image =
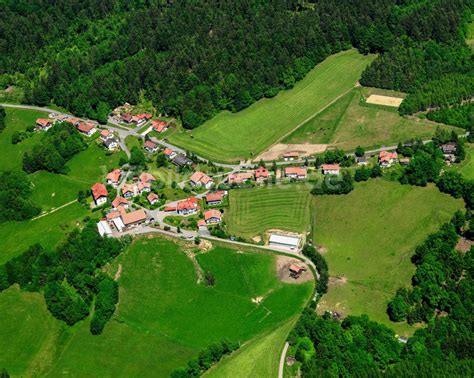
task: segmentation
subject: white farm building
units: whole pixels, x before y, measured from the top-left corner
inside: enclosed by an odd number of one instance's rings
[[[291,236],[276,234],[271,234],[270,237],[269,242],[269,246],[274,248],[292,250],[296,250],[299,248],[300,242],[300,238],[296,236]]]

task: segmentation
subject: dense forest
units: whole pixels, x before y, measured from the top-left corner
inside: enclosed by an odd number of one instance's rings
[[[19,0],[9,0],[0,10],[0,83],[4,86],[15,84],[25,88],[25,101],[41,105],[53,102],[79,115],[103,120],[110,109],[127,101],[136,104],[141,89],[160,112],[180,117],[186,127],[194,128],[222,110],[239,111],[262,97],[274,97],[281,89],[290,88],[318,63],[332,53],[355,46],[363,53],[376,52],[382,54],[363,75],[363,84],[412,91],[427,79],[440,79],[440,75],[453,72],[464,73],[472,71],[471,53],[463,41],[462,31],[468,16],[472,0],[318,0],[303,2],[297,0],[184,2],[110,0],[97,2],[72,0],[51,2]]]

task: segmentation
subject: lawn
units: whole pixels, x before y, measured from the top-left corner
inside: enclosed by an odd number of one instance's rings
[[[2,246],[0,254],[0,264],[3,264],[11,258],[20,254],[33,244],[38,243],[47,248],[52,248],[58,244],[64,237],[69,232],[86,216],[90,214],[87,209],[77,203],[73,204],[38,219],[18,222],[8,222],[0,224],[0,239],[2,242]]]
[[[313,199],[314,209],[313,238],[317,246],[322,246],[328,251],[324,252],[328,264],[331,277],[343,277],[347,282],[340,280],[332,282],[328,293],[322,298],[318,310],[334,309],[345,315],[351,314],[358,315],[367,313],[372,319],[390,326],[400,333],[412,332],[409,326],[390,322],[386,313],[386,305],[399,287],[409,287],[415,268],[410,260],[416,246],[422,242],[428,234],[437,230],[442,223],[448,221],[456,210],[463,207],[462,201],[454,199],[448,195],[440,193],[435,186],[421,187],[406,186],[378,179],[363,183],[357,184],[354,191],[344,196],[318,196]]]
[[[229,195],[229,209],[225,214],[225,220],[230,234],[236,235],[248,238],[262,235],[266,230],[275,228],[294,232],[303,233],[307,230],[310,223],[310,200],[309,187],[303,184],[288,184],[269,187],[264,187],[248,189],[232,190]]]
[[[38,111],[10,108],[6,108],[6,127],[4,131],[0,133],[0,170],[9,170],[15,168],[21,168],[22,164],[22,158],[24,153],[32,149],[34,145],[38,143],[41,137],[40,133],[35,133],[30,137],[15,145],[11,143],[12,134],[17,131],[25,131],[29,126],[34,125],[37,118],[43,117],[47,117],[49,113]]]
[[[173,369],[183,365],[203,348],[213,342],[226,338],[244,343],[270,331],[284,326],[299,313],[311,295],[314,286],[312,282],[298,285],[281,283],[276,276],[274,254],[249,252],[240,253],[223,247],[217,247],[211,251],[197,256],[198,261],[204,271],[211,271],[216,279],[215,287],[209,287],[196,283],[196,273],[192,262],[182,251],[183,247],[171,241],[160,238],[147,239],[143,238],[137,241],[109,267],[109,272],[114,275],[120,263],[122,267],[120,281],[120,300],[118,309],[101,336],[93,336],[89,333],[88,320],[77,325],[66,335],[56,340],[54,358],[37,374],[52,376],[71,374],[75,376],[122,376],[167,377]],[[278,354],[289,328],[273,344],[269,350]],[[261,363],[273,366],[277,356],[262,354],[258,355]],[[3,363],[7,370],[20,363],[9,358]],[[23,374],[28,367],[28,360],[15,369],[17,374]],[[23,301],[13,305],[16,311],[26,311]],[[258,306],[250,300],[257,296],[264,296],[263,302]],[[16,340],[17,345],[29,343],[29,337]],[[0,335],[5,331],[0,327]]]
[[[441,125],[436,125],[432,122],[425,120],[400,117],[396,109],[365,104],[362,102],[363,98],[373,92],[384,95],[401,96],[395,92],[375,90],[370,88],[356,88],[299,128],[284,140],[284,143],[302,143],[329,144],[345,150],[352,150],[359,145],[367,148],[385,145],[396,145],[400,141],[405,141],[413,138],[430,139],[438,127],[451,131],[456,130],[460,133],[464,131],[453,127]]]
[[[232,355],[224,359],[213,367],[209,371],[204,377],[266,377],[276,377],[278,374],[279,362],[282,349],[287,338],[295,323],[296,319],[292,319],[278,328],[269,332],[263,336],[259,336],[243,346],[242,348]]]
[[[452,166],[452,169],[458,169],[459,173],[460,173],[466,178],[470,180],[474,180],[474,144],[470,144],[466,143],[465,146],[466,153],[466,157],[464,161],[457,165]]]
[[[234,161],[255,156],[270,146],[302,122],[321,110],[337,98],[352,88],[358,80],[363,69],[373,60],[375,56],[363,56],[355,50],[349,50],[331,56],[318,65],[290,90],[280,92],[277,96],[271,99],[262,99],[242,111],[236,113],[222,112],[202,125],[192,131],[176,132],[168,137],[170,142],[208,158],[218,161]]]
[[[138,138],[130,135],[125,138],[125,143],[129,150],[130,150],[134,147],[138,147],[140,149],[144,148],[141,142],[141,139]]]

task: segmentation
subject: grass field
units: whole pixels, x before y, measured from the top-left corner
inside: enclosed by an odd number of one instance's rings
[[[30,375],[31,364],[36,365],[36,375],[47,376],[71,375],[76,376],[125,376],[166,377],[175,368],[183,365],[209,343],[226,338],[244,343],[283,326],[288,328],[262,350],[258,356],[262,371],[274,366],[275,355],[265,355],[265,349],[272,353],[280,348],[289,329],[288,322],[295,318],[311,295],[314,284],[310,282],[298,285],[281,283],[276,277],[274,254],[245,252],[241,253],[220,246],[196,258],[204,271],[212,271],[217,283],[211,288],[196,283],[197,276],[192,262],[182,251],[182,247],[171,241],[157,238],[138,240],[108,268],[113,275],[120,264],[123,268],[120,280],[120,300],[118,309],[101,336],[91,336],[87,320],[66,331],[59,332],[60,324],[50,318],[39,295],[28,293],[18,293],[14,288],[0,294],[0,304],[9,307],[9,315],[0,321],[0,341],[0,349],[10,348],[8,336],[13,334],[16,327],[20,327],[22,332],[16,332],[12,350],[0,357],[0,364],[16,375]],[[250,300],[257,296],[264,296],[263,302],[258,306]],[[20,360],[13,355],[17,350],[23,353]],[[33,338],[31,334],[37,328],[41,328]]]
[[[359,78],[362,71],[374,58],[373,56],[363,56],[353,49],[333,55],[318,65],[290,90],[281,92],[274,98],[260,100],[246,109],[237,113],[222,112],[191,132],[176,132],[168,137],[170,142],[208,158],[218,161],[233,161],[254,156],[266,149],[299,124],[319,111],[354,86]]]
[[[294,132],[284,140],[284,143],[302,143],[329,144],[345,150],[352,150],[359,145],[365,147],[377,147],[381,145],[395,145],[400,141],[404,141],[414,138],[428,139],[433,136],[438,126],[430,122],[426,120],[405,118],[398,115],[397,109],[392,109],[385,107],[361,104],[362,99],[373,92],[377,94],[397,96],[401,95],[395,92],[375,90],[370,88],[356,88],[333,104]],[[439,126],[439,127],[449,130],[457,129],[449,126]]]
[[[229,198],[229,208],[225,215],[225,219],[229,233],[247,238],[263,234],[266,230],[276,228],[294,232],[302,233],[307,230],[310,223],[310,199],[309,188],[305,185],[291,184],[293,185],[284,185],[274,186],[270,188],[263,187],[259,188],[236,190],[230,191]]]
[[[279,361],[283,346],[289,334],[295,323],[296,319],[292,319],[278,328],[254,339],[232,355],[224,359],[209,370],[205,377],[214,377],[218,378],[235,377],[275,377],[278,375]]]
[[[6,114],[6,127],[3,132],[0,133],[0,170],[7,170],[15,168],[21,168],[22,164],[22,159],[24,152],[31,150],[34,145],[38,143],[41,137],[40,133],[36,133],[30,137],[15,145],[11,143],[11,138],[14,132],[19,131],[25,131],[29,126],[34,125],[37,118],[42,117],[47,117],[48,113],[38,111],[9,108],[5,108]]]
[[[354,191],[344,196],[323,196],[314,198],[314,241],[328,249],[326,255],[331,277],[344,277],[348,282],[336,282],[330,285],[329,292],[321,300],[318,310],[335,309],[346,315],[366,313],[374,320],[387,324],[399,332],[410,332],[410,328],[405,324],[391,323],[386,314],[386,304],[400,286],[409,286],[414,267],[410,260],[416,246],[422,242],[428,234],[437,230],[442,223],[448,221],[456,210],[463,207],[463,202],[441,193],[433,185],[425,188],[402,185],[378,179],[357,185]]]
[[[466,157],[464,161],[458,165],[454,165],[453,169],[458,169],[458,170],[462,175],[468,179],[473,180],[474,178],[474,144],[468,144],[466,143],[465,147],[466,153]]]

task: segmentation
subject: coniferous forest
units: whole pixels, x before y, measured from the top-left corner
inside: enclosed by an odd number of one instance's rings
[[[141,89],[161,113],[179,117],[188,129],[198,126],[221,110],[239,111],[261,98],[275,96],[280,89],[290,88],[318,63],[331,54],[354,46],[362,53],[379,53],[379,57],[365,71],[360,82],[364,85],[400,90],[411,93],[399,112],[407,114],[433,107],[450,106],[472,95],[473,60],[471,51],[464,41],[466,24],[470,17],[471,0],[316,0],[303,2],[299,0],[176,2],[154,0],[58,1],[54,2],[11,0],[0,9],[0,49],[0,85],[17,84],[25,89],[25,102],[41,105],[54,103],[82,116],[104,120],[111,109],[125,102],[137,103]],[[456,87],[460,81],[466,84],[461,88]]]

